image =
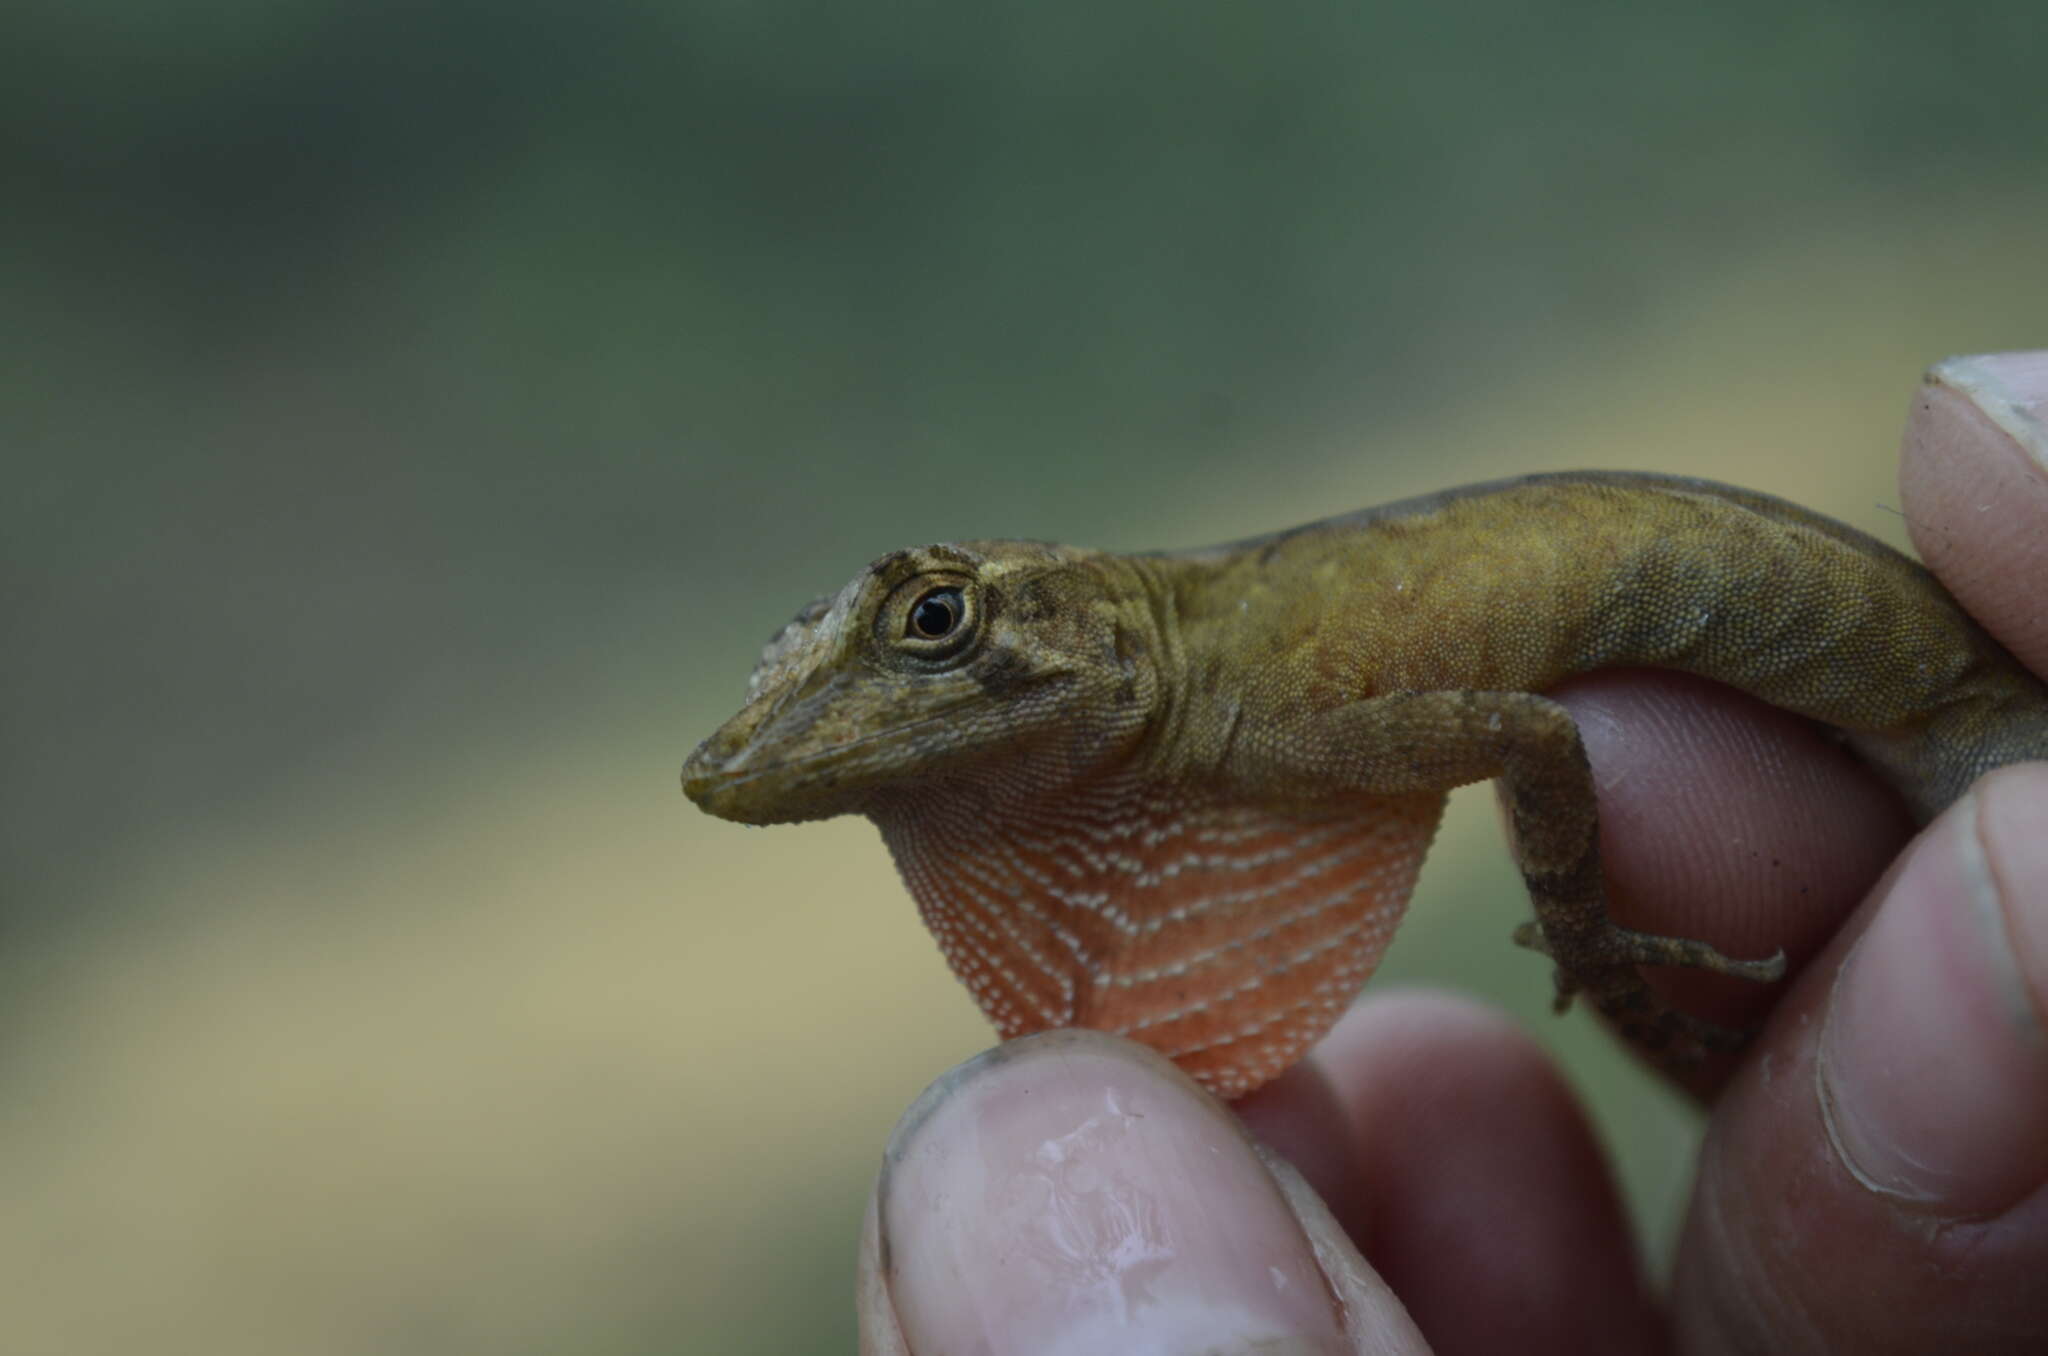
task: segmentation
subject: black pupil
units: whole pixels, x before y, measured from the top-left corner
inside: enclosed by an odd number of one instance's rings
[[[911,625],[916,634],[926,639],[939,639],[950,633],[958,623],[962,610],[961,595],[955,590],[942,590],[927,595],[918,601],[911,615]]]

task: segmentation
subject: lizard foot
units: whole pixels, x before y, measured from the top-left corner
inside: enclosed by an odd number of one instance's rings
[[[1729,958],[1712,946],[1696,940],[1637,932],[1611,925],[1589,941],[1575,938],[1567,949],[1575,968],[1584,959],[1602,967],[1616,965],[1660,965],[1690,967],[1761,983],[1774,982],[1784,976],[1787,960],[1782,949],[1765,958],[1746,960]],[[1533,920],[1518,925],[1511,937],[1517,945],[1563,961],[1539,923]],[[1560,999],[1571,996],[1560,986]]]
[[[1565,958],[1533,919],[1515,928],[1514,943],[1559,961],[1554,977],[1556,988],[1554,1010],[1562,1014],[1581,991],[1633,1043],[1655,1054],[1668,1069],[1681,1070],[1695,1066],[1707,1054],[1737,1052],[1746,1045],[1754,1032],[1722,1027],[1669,1007],[1656,996],[1634,967],[1645,964],[1687,966],[1765,984],[1783,977],[1787,963],[1782,950],[1762,960],[1736,960],[1699,941],[1646,934],[1610,925],[1591,939],[1573,938]]]

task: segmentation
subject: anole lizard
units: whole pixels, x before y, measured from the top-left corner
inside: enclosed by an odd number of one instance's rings
[[[1497,777],[1535,916],[1516,936],[1556,962],[1560,1004],[1581,991],[1637,1041],[1681,1060],[1741,1039],[1660,1003],[1635,967],[1678,964],[1767,982],[1783,973],[1783,957],[1733,961],[1702,943],[1621,929],[1605,913],[1591,774],[1573,720],[1542,693],[1572,675],[1617,666],[1669,667],[1723,682],[1831,727],[1926,820],[1992,767],[2048,754],[2048,690],[1982,632],[1921,566],[1859,532],[1785,501],[1708,482],[1643,474],[1583,473],[1529,477],[1453,490],[1206,550],[1122,555],[1028,542],[971,542],[895,552],[803,611],[767,645],[740,713],[694,751],[683,768],[684,792],[709,813],[756,825],[863,812],[875,821],[949,962],[1005,1038],[1057,1025],[1106,1028],[1155,1045],[1224,1097],[1248,1092],[1296,1060],[1345,1008],[1390,941],[1451,787]]]

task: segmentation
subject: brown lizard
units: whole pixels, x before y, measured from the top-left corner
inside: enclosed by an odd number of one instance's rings
[[[1107,1028],[1160,1048],[1220,1095],[1237,1096],[1279,1073],[1331,1025],[1375,966],[1398,922],[1450,788],[1496,777],[1536,916],[1515,937],[1555,960],[1560,1006],[1582,991],[1634,1039],[1682,1062],[1741,1038],[1664,1005],[1636,967],[1677,964],[1767,982],[1783,974],[1784,957],[1733,961],[1701,942],[1630,931],[1608,920],[1597,848],[1594,787],[1576,726],[1544,690],[1592,669],[1651,665],[1706,676],[1831,727],[1927,820],[1990,768],[2048,754],[2048,690],[1978,628],[1920,565],[1858,531],[1780,499],[1706,482],[1644,474],[1580,472],[1456,489],[1211,549],[1124,555],[1010,540],[939,545],[882,556],[837,594],[812,603],[767,645],[740,713],[694,751],[682,769],[685,794],[711,814],[758,825],[861,812],[875,820],[941,949],[1005,1038],[1059,1025]]]

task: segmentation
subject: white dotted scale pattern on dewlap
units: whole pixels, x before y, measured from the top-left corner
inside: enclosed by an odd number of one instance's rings
[[[1441,796],[1379,797],[1297,814],[1165,789],[1134,788],[1033,799],[930,796],[881,820],[884,836],[946,959],[1005,1039],[1055,1027],[1086,1026],[1127,1036],[1159,1049],[1221,1097],[1238,1096],[1277,1075],[1329,1029],[1379,962],[1400,920],[1440,812]]]

